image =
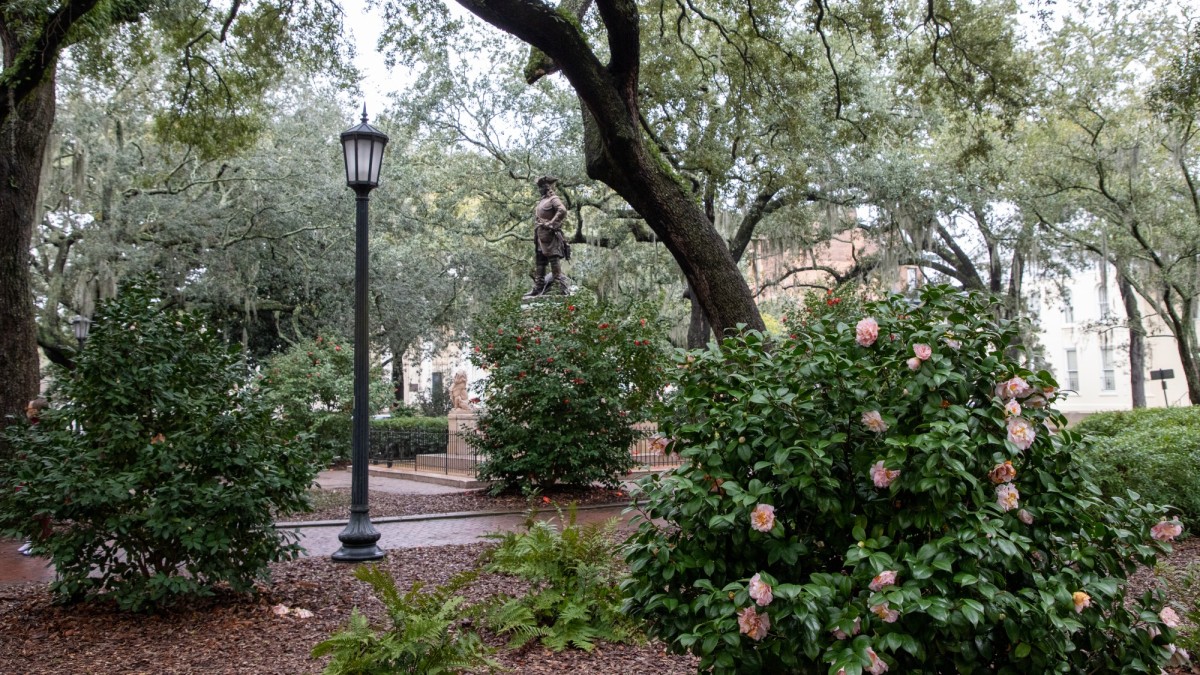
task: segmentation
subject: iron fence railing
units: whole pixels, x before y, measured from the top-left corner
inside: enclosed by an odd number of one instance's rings
[[[657,433],[657,426],[651,422],[645,422],[634,425],[634,429],[640,432],[639,438],[634,442],[630,449],[631,454],[635,462],[634,470],[650,470],[671,468],[680,465],[680,457],[676,454],[667,454],[668,444],[667,440]]]
[[[476,477],[476,467],[483,459],[463,438],[463,434],[452,434],[447,430],[372,428],[369,432],[370,461],[372,465],[396,469]],[[640,424],[635,427],[642,433],[629,449],[634,462],[633,471],[665,469],[677,466],[680,462],[678,455],[668,454],[666,441],[654,433],[654,424]]]
[[[386,464],[390,466],[407,464],[412,465],[418,456],[424,454],[445,453],[449,433],[444,430],[372,428],[369,432],[369,453],[372,464]]]

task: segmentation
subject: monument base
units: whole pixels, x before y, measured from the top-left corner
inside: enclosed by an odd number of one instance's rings
[[[447,456],[467,456],[474,457],[476,451],[469,444],[466,439],[475,433],[477,427],[476,414],[475,410],[453,409],[448,414],[448,431]]]

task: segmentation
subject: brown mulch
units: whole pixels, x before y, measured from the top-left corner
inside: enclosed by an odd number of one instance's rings
[[[85,605],[67,608],[53,605],[45,583],[26,583],[0,586],[0,672],[45,675],[67,673],[268,673],[319,673],[327,661],[309,658],[311,648],[346,624],[353,606],[370,616],[377,626],[383,623],[382,607],[365,585],[352,577],[353,566],[335,563],[321,556],[272,565],[274,582],[253,599],[228,595],[195,602],[174,611],[152,615],[123,614],[107,606]],[[660,642],[641,645],[598,644],[592,653],[570,650],[556,654],[536,645],[517,652],[500,652],[493,657],[512,672],[532,675],[642,673],[671,675],[696,672],[696,658],[667,654]],[[383,564],[403,590],[419,579],[430,585],[442,583],[456,572],[474,567],[489,544],[392,550]],[[1193,537],[1176,543],[1172,554],[1161,556],[1158,570],[1142,569],[1130,579],[1130,596],[1155,586],[1163,587],[1178,610],[1195,606],[1200,592],[1200,538]],[[501,575],[484,573],[461,593],[473,604],[493,594],[517,595],[526,591],[524,582]],[[312,611],[313,617],[277,616],[271,609],[277,605]],[[1172,669],[1174,675],[1200,671]],[[484,635],[491,645],[503,640]]]
[[[353,567],[322,558],[307,558],[273,566],[273,584],[254,599],[226,596],[195,602],[172,612],[154,615],[126,615],[106,606],[86,605],[66,608],[53,605],[45,584],[27,583],[0,587],[0,673],[44,674],[129,673],[180,674],[185,673],[317,673],[327,661],[309,658],[311,648],[346,624],[355,605],[382,626],[382,604],[373,598],[368,587],[352,577]],[[514,673],[636,673],[679,674],[696,672],[696,659],[665,654],[661,643],[641,645],[598,644],[592,653],[570,650],[555,654],[537,645],[512,653],[498,653],[495,658]],[[401,590],[419,579],[431,585],[444,582],[457,571],[472,568],[488,544],[393,550],[382,564],[394,575]],[[484,573],[461,593],[472,603],[496,593],[515,595],[526,591],[525,583],[510,577]],[[276,615],[271,608],[281,604],[292,609],[306,609],[314,613],[310,619]]]
[[[564,487],[532,497],[516,494],[489,495],[486,489],[444,494],[399,494],[370,490],[368,500],[371,518],[464,512],[523,511],[533,507],[543,511],[559,508],[567,509],[571,503],[583,506],[611,504],[618,505],[630,504],[631,499],[627,491],[595,487],[583,488]],[[277,521],[347,520],[350,503],[350,488],[332,488],[312,490],[314,510],[309,512],[282,514],[277,516]]]

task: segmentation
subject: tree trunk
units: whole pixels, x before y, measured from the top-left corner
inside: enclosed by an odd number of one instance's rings
[[[22,415],[25,404],[39,393],[40,370],[36,338],[37,332],[30,277],[30,251],[38,207],[39,186],[46,147],[55,114],[55,83],[53,77],[48,77],[26,97],[20,101],[0,129],[0,327],[0,415],[0,421],[11,415]]]
[[[392,348],[392,370],[393,402],[404,406],[405,403],[405,388],[403,356],[404,350]]]
[[[1129,355],[1132,408],[1137,409],[1146,408],[1145,378],[1145,331],[1136,293],[1125,274],[1118,274],[1118,286],[1125,309],[1129,334]]]
[[[584,112],[585,148],[588,176],[608,184],[637,211],[673,255],[718,337],[742,324],[752,329],[766,329],[745,279],[741,275],[727,245],[688,189],[682,185],[662,158],[647,145],[640,118],[638,99],[638,75],[640,67],[640,37],[638,5],[630,0],[597,0],[596,5],[607,36],[609,62],[604,65],[593,51],[580,25],[540,0],[457,0],[462,6],[489,23],[539,49],[561,69],[581,101]]]
[[[1182,311],[1178,311],[1171,299],[1172,292],[1168,290],[1163,297],[1163,304],[1166,310],[1166,317],[1173,332],[1186,382],[1190,404],[1195,405],[1200,404],[1200,365],[1197,361],[1197,337],[1194,327],[1194,321],[1190,307],[1190,298],[1181,297]]]
[[[687,349],[703,349],[708,343],[711,332],[711,328],[695,295],[689,285],[684,294],[685,298],[689,300],[690,308],[690,318],[687,336]]]

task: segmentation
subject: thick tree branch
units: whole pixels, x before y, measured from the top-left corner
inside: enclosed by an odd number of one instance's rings
[[[26,43],[16,50],[16,54],[11,63],[6,62],[0,74],[0,127],[4,127],[15,110],[55,69],[58,56],[63,49],[68,46],[72,27],[99,4],[99,0],[69,0],[48,17],[46,21]]]

